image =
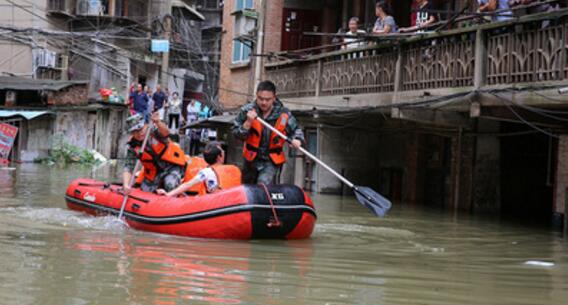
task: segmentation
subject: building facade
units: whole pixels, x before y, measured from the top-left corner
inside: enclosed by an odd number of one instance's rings
[[[153,91],[158,84],[172,93],[177,91],[181,98],[209,98],[209,104],[214,104],[216,97],[216,86],[204,85],[214,81],[219,72],[202,62],[209,60],[204,56],[202,34],[202,24],[206,19],[198,10],[198,1],[179,0],[157,1],[112,0],[50,0],[10,1],[0,1],[0,25],[3,33],[0,37],[0,53],[3,59],[0,63],[0,71],[6,78],[0,79],[7,91],[21,95],[14,103],[1,103],[0,108],[18,112],[45,110],[53,114],[42,118],[49,120],[49,134],[76,131],[94,135],[92,140],[71,136],[67,138],[80,147],[99,150],[105,157],[115,158],[123,155],[126,138],[122,123],[128,113],[127,104],[132,85],[136,83],[149,86]],[[85,94],[78,95],[72,105],[63,101],[29,104],[27,93],[8,88],[11,83],[9,77],[22,77],[33,80],[68,82],[82,82],[86,88]],[[99,91],[103,88],[113,89],[123,100],[117,103],[102,103]],[[170,51],[166,53],[153,52],[151,46],[152,40],[169,40]],[[44,146],[33,153],[17,154],[17,160],[31,161],[33,155],[40,157],[48,152]],[[48,91],[59,97],[57,91],[43,90],[39,85],[28,88],[41,96]],[[73,114],[69,118],[86,117],[76,121],[72,129],[65,118],[70,110]],[[216,21],[211,21],[206,32],[211,33],[210,27]],[[219,43],[209,42],[214,47],[218,47]],[[208,16],[213,16],[216,10],[211,10]]]
[[[346,25],[351,16],[359,17],[361,28],[368,29],[374,22],[374,3],[370,1],[310,1],[309,5],[301,1],[269,1],[266,13],[265,35],[263,56],[252,56],[239,64],[239,54],[234,32],[237,17],[230,19],[242,5],[240,1],[225,1],[224,30],[221,75],[221,100],[230,108],[236,108],[252,97],[252,61],[264,60],[263,78],[276,82],[279,97],[301,121],[305,129],[307,149],[357,184],[370,185],[395,202],[425,205],[455,211],[487,212],[509,216],[525,216],[541,221],[561,222],[566,208],[566,141],[565,116],[567,97],[558,92],[566,83],[565,67],[568,49],[564,46],[568,11],[561,6],[552,11],[530,14],[515,11],[516,18],[508,21],[487,23],[470,13],[459,15],[467,1],[445,1],[437,6],[443,18],[455,17],[450,24],[442,22],[419,34],[382,37],[367,37],[369,44],[362,49],[340,50],[335,33]],[[286,167],[285,180],[319,192],[342,193],[347,191],[340,181],[302,156],[297,155]],[[410,1],[393,2],[393,15],[400,26],[408,25],[411,17]],[[257,1],[244,2],[257,11]],[[474,2],[468,12],[476,12]]]

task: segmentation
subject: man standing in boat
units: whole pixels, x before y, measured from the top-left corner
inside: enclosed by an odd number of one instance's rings
[[[304,140],[304,136],[297,120],[276,96],[276,86],[270,81],[262,81],[257,87],[256,100],[245,105],[241,109],[234,122],[232,130],[235,137],[244,141],[243,154],[245,161],[243,173],[243,182],[247,184],[278,184],[281,169],[286,160],[285,154],[283,150],[284,140],[261,124],[256,118],[261,118],[292,139],[291,144],[294,148],[299,148]]]
[[[137,158],[141,160],[143,166],[141,174],[143,178],[141,185],[141,189],[146,192],[155,192],[159,187],[169,191],[175,189],[181,182],[184,176],[186,163],[184,152],[178,145],[169,139],[169,131],[167,125],[161,121],[159,112],[154,112],[151,116],[151,120],[154,124],[144,152],[140,151],[146,134],[151,126],[145,123],[144,117],[140,114],[133,115],[127,119],[127,127],[132,136],[128,143],[126,161],[123,174],[123,186],[126,193],[130,193],[130,187],[129,182],[135,168]]]

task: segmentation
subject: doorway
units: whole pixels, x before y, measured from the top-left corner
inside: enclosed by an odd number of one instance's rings
[[[320,43],[320,38],[317,36],[304,35],[305,32],[318,32],[322,30],[321,19],[322,13],[316,10],[298,9],[294,9],[284,8],[283,11],[281,50],[286,51],[310,48],[318,46]]]
[[[520,218],[531,222],[548,223],[552,216],[553,204],[553,172],[552,167],[554,156],[556,141],[541,133],[534,133],[512,137],[502,137],[501,142],[501,215],[505,218]],[[502,123],[502,132],[508,133],[513,132],[527,131],[527,127],[519,124]]]

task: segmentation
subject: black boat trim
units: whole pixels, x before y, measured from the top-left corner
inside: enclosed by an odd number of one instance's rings
[[[135,213],[125,211],[124,215],[126,219],[146,224],[159,225],[177,224],[182,223],[195,221],[217,217],[232,214],[244,212],[249,212],[256,209],[266,209],[270,210],[271,206],[267,205],[249,204],[238,204],[224,207],[206,211],[182,215],[178,215],[165,217],[153,217],[145,216]],[[99,204],[79,199],[65,195],[65,199],[69,202],[109,214],[114,215],[119,215],[119,209],[110,208]],[[306,205],[289,205],[285,206],[275,206],[277,213],[292,210],[300,210],[312,214],[315,218],[317,216],[314,208]]]

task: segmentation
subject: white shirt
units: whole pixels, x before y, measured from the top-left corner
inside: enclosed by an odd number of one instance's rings
[[[197,175],[198,181],[202,182],[206,182],[205,183],[207,190],[207,192],[210,193],[218,189],[219,188],[219,184],[216,173],[214,172],[212,168],[208,167],[207,168],[200,170]]]
[[[191,105],[191,103],[187,105],[187,122],[190,123],[198,120],[198,114],[200,111],[199,107],[196,106],[198,105]]]
[[[349,49],[360,48],[365,47],[367,43],[366,44],[365,38],[359,37],[360,38],[355,37],[351,38],[352,37],[344,37],[343,40],[345,44],[346,42],[346,48]],[[365,34],[367,33],[363,30],[357,30],[357,33],[353,33],[350,31],[345,34],[347,35],[352,35],[354,36],[358,34]]]
[[[181,112],[182,100],[179,98],[173,98],[168,102],[170,102],[170,106],[169,111],[170,114],[180,114]]]

